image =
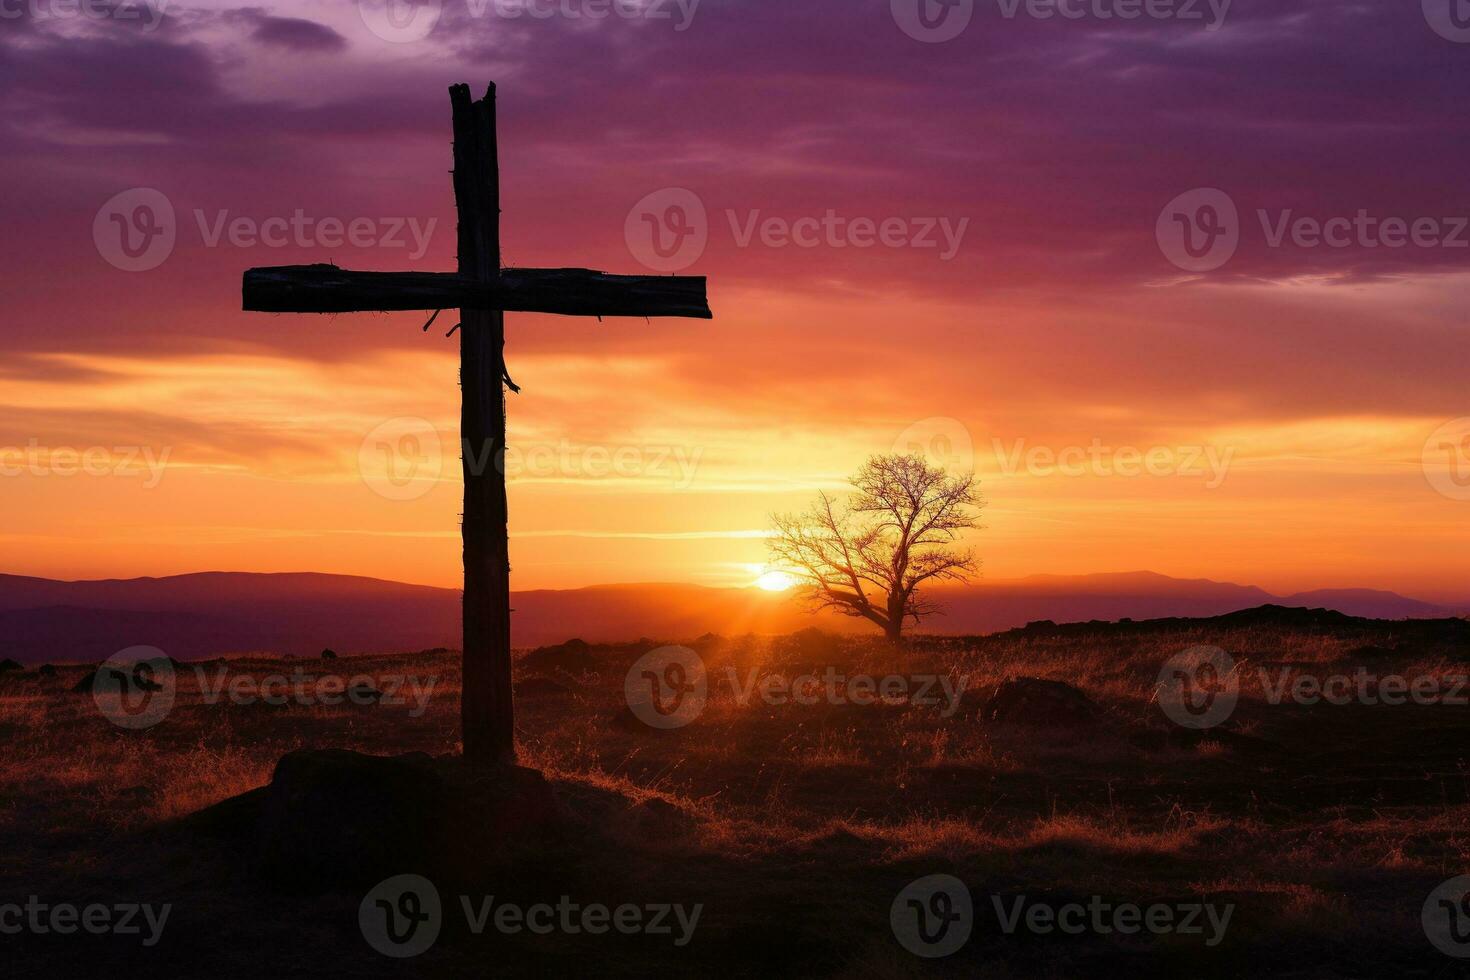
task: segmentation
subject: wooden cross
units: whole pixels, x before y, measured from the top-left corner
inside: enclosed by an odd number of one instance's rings
[[[484,98],[474,102],[467,84],[449,88],[453,118],[453,181],[458,217],[458,271],[453,273],[354,272],[327,265],[256,268],[243,273],[243,309],[248,311],[326,313],[460,308],[461,429],[464,494],[462,531],[464,560],[462,738],[466,762],[484,766],[514,759],[506,487],[502,465],[485,465],[503,457],[506,427],[503,383],[509,383],[503,360],[505,310],[573,315],[677,316],[710,319],[703,276],[619,276],[583,269],[500,269],[499,180],[495,117],[495,85],[491,83]]]

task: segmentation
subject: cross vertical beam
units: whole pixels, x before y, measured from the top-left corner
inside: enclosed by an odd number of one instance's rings
[[[462,729],[464,758],[469,765],[488,766],[515,759],[511,667],[507,496],[503,468],[506,428],[503,376],[504,325],[501,310],[461,309],[460,368],[462,393],[461,442],[464,484],[463,523],[464,592],[463,596]],[[451,85],[454,151],[453,181],[458,217],[458,274],[492,284],[500,275],[499,222],[499,185],[495,109],[495,85],[491,83],[484,98],[473,102],[468,85]]]
[[[615,275],[581,268],[500,269],[499,190],[494,87],[491,83],[483,100],[473,101],[468,85],[452,85],[454,187],[458,219],[458,270],[453,273],[415,272],[356,272],[322,264],[248,269],[242,278],[242,306],[244,310],[315,313],[460,308],[461,447],[463,455],[464,497],[462,526],[464,571],[462,670],[462,740],[466,763],[486,767],[514,760],[514,725],[511,677],[507,499],[503,463],[506,437],[503,312],[507,310],[581,316],[673,316],[711,319],[704,276]]]

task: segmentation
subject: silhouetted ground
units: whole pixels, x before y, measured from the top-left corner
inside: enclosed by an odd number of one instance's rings
[[[1460,976],[1463,964],[1431,946],[1419,919],[1431,889],[1470,870],[1470,813],[1466,776],[1470,705],[1269,702],[1269,687],[1304,676],[1438,677],[1441,695],[1470,696],[1443,679],[1470,673],[1470,624],[1394,623],[1270,608],[1208,620],[1033,627],[985,638],[917,640],[907,651],[815,634],[687,640],[710,670],[709,703],[688,726],[660,731],[641,722],[625,706],[624,676],[654,641],[616,646],[563,645],[519,654],[520,761],[547,773],[565,824],[543,859],[480,886],[444,887],[445,931],[422,956],[392,960],[371,948],[358,925],[362,888],[288,895],[269,890],[254,872],[257,857],[198,831],[182,817],[266,783],[278,758],[299,747],[337,747],[384,755],[457,753],[458,663],[452,650],[338,661],[247,659],[202,664],[207,683],[287,672],[368,676],[382,693],[401,675],[433,688],[420,714],[407,684],[403,704],[209,704],[185,664],[174,709],[154,726],[128,731],[102,717],[90,695],[71,691],[87,668],[0,674],[0,901],[172,903],[159,943],[145,948],[139,936],[0,934],[9,976],[319,977],[484,975],[1185,976]],[[668,935],[469,933],[456,896],[462,891],[503,902],[676,903],[703,908],[687,946]],[[1028,903],[1208,903],[1234,909],[1217,946],[1201,935],[1003,933],[994,910],[1024,896]],[[957,705],[741,702],[725,680],[821,673],[830,666],[844,675],[936,675],[966,690]],[[974,934],[953,956],[921,960],[897,942],[889,906],[910,881],[941,872],[964,880],[975,902]],[[1161,667],[1173,654],[1202,643],[1228,651],[1242,679],[1239,702],[1220,727],[1196,732],[1171,722],[1155,699]],[[992,703],[997,684],[1027,676],[1076,687],[1011,685]]]

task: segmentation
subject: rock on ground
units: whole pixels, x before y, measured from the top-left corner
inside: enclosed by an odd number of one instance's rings
[[[1027,677],[1008,679],[998,685],[980,711],[980,719],[994,723],[1029,727],[1068,728],[1090,727],[1101,721],[1101,709],[1081,690],[1065,682]]]

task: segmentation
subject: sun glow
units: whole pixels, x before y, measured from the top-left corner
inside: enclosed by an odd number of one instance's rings
[[[797,579],[786,571],[772,570],[760,575],[755,584],[760,588],[767,591],[776,592],[785,591],[797,584]]]

